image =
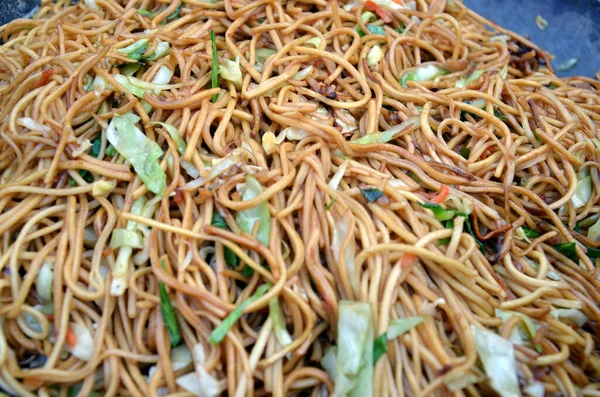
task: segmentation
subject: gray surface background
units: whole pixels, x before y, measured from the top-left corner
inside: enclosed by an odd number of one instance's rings
[[[578,64],[572,69],[566,72],[558,72],[559,77],[579,75],[594,77],[600,68],[600,0],[464,0],[465,5],[503,27],[514,31],[524,36],[529,35],[532,41],[555,56],[552,63],[555,68],[563,62],[571,58],[579,58]],[[537,27],[535,20],[537,15],[541,15],[550,25],[544,32]]]

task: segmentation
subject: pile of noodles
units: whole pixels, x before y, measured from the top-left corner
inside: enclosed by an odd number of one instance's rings
[[[14,21],[0,28],[0,319],[0,390],[19,396],[198,396],[455,395],[600,395],[600,286],[597,262],[600,239],[600,83],[592,78],[556,78],[547,55],[532,43],[483,19],[456,0],[378,1],[273,0],[175,1],[45,0],[34,18]],[[142,158],[133,166],[114,142],[125,126],[138,128],[147,146],[120,141]],[[357,363],[371,372],[357,382],[348,367]],[[351,343],[354,325],[363,331],[360,348]],[[391,328],[415,320],[391,337]],[[142,172],[164,178],[142,181]],[[361,361],[343,362],[348,353]]]

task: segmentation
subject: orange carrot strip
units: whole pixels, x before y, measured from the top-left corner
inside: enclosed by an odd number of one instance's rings
[[[68,344],[72,347],[74,347],[77,343],[77,338],[74,332],[70,326],[67,329],[66,336],[66,340]]]
[[[446,185],[442,185],[440,190],[437,196],[436,196],[430,201],[435,204],[440,204],[444,202],[447,197],[449,193],[449,189]]]
[[[390,15],[387,10],[384,9],[372,1],[368,0],[364,2],[364,8],[370,11],[374,12],[382,19],[384,23],[388,23],[392,22],[392,19]]]
[[[40,79],[36,85],[33,87],[36,89],[46,84],[49,80],[54,71],[52,70],[54,69],[50,68],[42,72],[42,75]]]
[[[417,258],[416,255],[409,253],[405,253],[403,257],[402,258],[400,265],[401,265],[401,268],[406,268],[410,267],[416,258]]]

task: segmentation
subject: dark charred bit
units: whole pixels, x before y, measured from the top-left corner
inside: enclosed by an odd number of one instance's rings
[[[401,123],[402,121],[402,120],[399,115],[398,112],[389,112],[388,120],[394,125],[397,125]]]
[[[542,51],[536,48],[533,48],[519,41],[514,40],[509,43],[510,61],[512,66],[520,71],[525,75],[529,75],[539,70],[540,66],[545,66],[549,64],[546,54]]]
[[[450,365],[447,364],[441,367],[441,368],[437,370],[437,376],[442,376],[444,375],[453,369],[454,368]]]
[[[335,90],[335,85],[333,85],[321,84],[319,88],[318,93],[332,100],[337,99],[337,94]]]

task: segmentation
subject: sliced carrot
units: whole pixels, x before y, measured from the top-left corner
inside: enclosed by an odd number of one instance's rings
[[[392,0],[394,4],[395,3],[399,5],[404,5],[404,2],[401,0]]]
[[[49,80],[54,71],[52,70],[54,69],[50,68],[42,72],[42,75],[40,79],[34,87],[36,89],[46,84]]]
[[[431,200],[432,203],[437,204],[442,204],[448,196],[449,192],[449,190],[448,186],[444,185],[442,185],[440,190],[438,194]]]
[[[409,253],[405,253],[403,257],[402,258],[400,265],[401,265],[401,268],[407,268],[411,266],[416,258],[417,258],[416,255]]]
[[[66,340],[68,344],[72,347],[74,347],[77,343],[77,338],[74,332],[70,326],[67,329],[66,336]]]
[[[23,379],[23,385],[29,390],[33,390],[38,389],[42,386],[44,385],[44,381],[41,380],[37,378],[29,377]]]
[[[103,257],[106,257],[112,254],[113,252],[113,251],[112,247],[108,246],[103,249],[102,254]]]
[[[368,0],[364,2],[364,8],[370,11],[374,12],[382,19],[384,23],[388,23],[392,22],[392,20],[391,16],[388,11],[384,9],[377,4],[370,0]]]

